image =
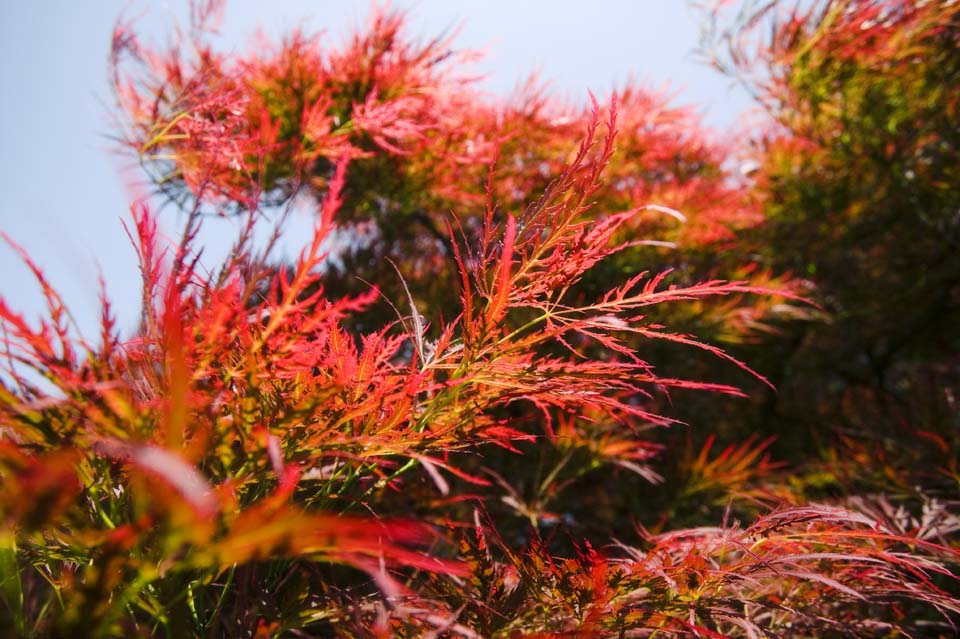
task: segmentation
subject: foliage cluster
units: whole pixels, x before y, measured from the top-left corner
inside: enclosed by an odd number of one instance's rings
[[[222,4],[195,2],[191,27],[166,49],[150,48],[123,22],[115,30],[112,65],[125,148],[136,153],[157,191],[183,211],[183,233],[165,240],[146,201],[133,204],[129,229],[143,277],[141,325],[131,338],[120,334],[104,294],[101,333],[95,340],[76,336],[63,301],[26,254],[50,312],[33,324],[0,299],[4,362],[0,383],[0,625],[15,636],[482,637],[821,637],[952,636],[960,615],[957,435],[957,164],[958,3],[852,0],[747,9],[725,32],[720,9],[708,16],[730,47],[714,61],[749,84],[773,118],[746,150],[713,142],[691,111],[669,107],[666,97],[631,85],[585,107],[560,103],[533,80],[502,102],[480,95],[450,40],[414,41],[397,12],[375,10],[366,28],[337,47],[300,31],[243,55],[221,55],[209,44]],[[196,231],[216,214],[241,220],[234,248],[216,269],[202,266]],[[272,255],[288,218],[309,206],[315,223],[298,257],[287,264]],[[736,152],[754,154],[759,168],[746,179],[730,174]]]
[[[750,150],[758,164],[754,190],[762,202],[764,221],[741,239],[761,265],[776,272],[788,270],[815,283],[810,295],[827,311],[826,321],[795,324],[778,343],[744,356],[778,383],[758,420],[773,425],[781,437],[791,430],[817,443],[819,453],[882,469],[886,477],[871,477],[859,469],[861,489],[911,495],[919,491],[955,499],[958,416],[955,391],[960,385],[960,192],[957,188],[960,153],[958,96],[960,6],[955,2],[822,1],[790,12],[778,6],[743,9],[754,21],[750,26],[741,19],[734,32],[716,29],[715,64],[748,86],[772,121]],[[794,451],[805,444],[799,437],[787,438]],[[757,37],[762,24],[772,35]]]

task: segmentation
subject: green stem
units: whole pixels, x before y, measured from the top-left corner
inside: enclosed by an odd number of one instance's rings
[[[13,628],[15,636],[24,637],[25,633],[24,599],[20,571],[17,559],[17,548],[15,536],[9,531],[3,531],[0,535],[0,594],[3,598],[5,603],[4,610],[0,610],[0,622],[9,623]]]
[[[227,580],[222,589],[216,605],[203,626],[204,630],[208,630],[214,620],[218,617],[227,594],[233,581],[237,565],[233,564],[230,569]]]

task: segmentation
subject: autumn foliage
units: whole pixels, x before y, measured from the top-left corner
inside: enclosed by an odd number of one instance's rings
[[[0,625],[16,637],[825,637],[954,636],[960,613],[957,412],[949,413],[957,358],[956,325],[928,321],[934,310],[956,314],[957,90],[957,3],[837,0],[747,11],[725,27],[722,9],[704,17],[739,34],[716,64],[750,84],[774,117],[741,149],[714,142],[693,114],[636,85],[583,105],[560,103],[533,80],[502,101],[477,91],[466,53],[444,39],[418,41],[404,30],[404,14],[375,8],[366,27],[337,46],[302,31],[233,56],[215,51],[210,36],[224,7],[213,1],[194,3],[192,23],[167,49],[151,48],[126,21],[116,28],[111,59],[123,148],[141,162],[155,193],[184,213],[179,237],[162,238],[150,198],[133,203],[127,228],[143,278],[140,325],[132,335],[121,334],[105,295],[99,337],[78,337],[60,297],[26,254],[49,311],[33,323],[0,298],[3,352],[0,397]],[[889,296],[935,247],[944,253],[916,284],[911,318],[932,332],[926,343],[914,334],[887,358],[881,377],[837,387],[836,360],[895,342]],[[198,228],[221,223],[220,215],[240,220],[234,248],[215,268],[201,261]],[[310,208],[313,224],[295,260],[279,260],[274,248],[291,216]],[[895,225],[913,213],[936,229],[904,247]],[[757,157],[750,177],[732,175],[731,157]]]

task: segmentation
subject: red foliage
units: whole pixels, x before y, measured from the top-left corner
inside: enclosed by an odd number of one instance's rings
[[[699,165],[720,166],[722,152],[689,132],[691,118],[632,88],[568,117],[530,91],[524,108],[486,105],[470,93],[443,40],[414,45],[403,38],[401,16],[378,10],[367,31],[331,52],[301,33],[247,58],[224,59],[201,42],[201,29],[220,9],[213,1],[198,7],[190,54],[146,51],[126,27],[117,28],[113,51],[142,65],[137,75],[116,74],[117,95],[130,123],[126,141],[159,172],[161,187],[196,198],[178,245],[165,246],[148,206],[135,204],[131,232],[143,277],[142,322],[134,338],[122,339],[104,306],[101,345],[71,338],[64,304],[28,259],[48,302],[49,316],[34,327],[0,300],[5,360],[0,381],[0,506],[4,523],[0,559],[26,576],[3,580],[3,596],[15,625],[64,634],[278,634],[284,629],[366,636],[445,634],[465,636],[754,636],[789,629],[867,632],[871,606],[901,601],[905,610],[955,612],[955,547],[912,531],[887,531],[876,517],[814,504],[770,512],[744,529],[734,523],[645,536],[643,550],[612,541],[600,550],[578,541],[566,556],[539,532],[564,518],[522,498],[499,454],[515,464],[533,449],[563,451],[568,455],[540,484],[540,493],[560,493],[552,484],[577,450],[588,450],[588,469],[607,463],[656,481],[646,463],[662,447],[648,436],[650,428],[674,423],[654,398],[676,388],[742,394],[731,385],[659,375],[642,355],[653,340],[700,349],[749,372],[749,367],[715,346],[663,326],[649,316],[658,305],[773,292],[740,280],[668,285],[666,273],[629,275],[593,291],[583,283],[603,263],[645,242],[637,233],[649,211],[684,217],[647,199],[690,208],[693,222],[677,241],[713,245],[756,218],[737,189]],[[461,201],[465,212],[443,218],[449,252],[434,256],[461,284],[452,317],[421,309],[400,275],[410,313],[365,329],[353,320],[376,304],[379,290],[341,297],[327,291],[325,248],[336,224],[361,216],[371,177],[401,176],[384,206]],[[303,188],[318,198],[313,233],[291,265],[256,256],[250,232],[263,202]],[[229,202],[250,219],[220,270],[204,276],[194,243],[204,204],[225,209]],[[709,446],[690,464],[704,482],[733,491],[777,466],[751,441],[709,460]],[[498,500],[522,512],[534,527],[518,541],[500,536],[506,525],[479,514],[497,506],[490,477],[512,494]],[[473,522],[463,521],[464,503],[477,505]],[[897,629],[899,608],[882,630]],[[573,130],[581,143],[566,153]],[[484,168],[496,151],[500,168]]]

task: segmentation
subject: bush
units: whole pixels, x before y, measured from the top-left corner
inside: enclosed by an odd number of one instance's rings
[[[140,157],[161,193],[184,208],[186,222],[178,242],[163,241],[147,203],[134,203],[130,228],[143,276],[142,320],[134,338],[121,338],[105,298],[98,344],[71,336],[65,305],[26,255],[47,300],[49,316],[34,326],[0,300],[6,355],[0,392],[1,621],[17,636],[451,636],[480,637],[681,636],[888,636],[897,631],[947,635],[957,612],[957,519],[942,503],[928,502],[921,521],[893,510],[883,496],[814,504],[790,489],[766,442],[718,429],[724,448],[670,438],[670,395],[693,391],[743,395],[734,383],[658,373],[644,353],[709,354],[733,370],[764,378],[717,346],[660,323],[703,326],[712,335],[747,341],[786,309],[803,309],[792,280],[732,259],[739,236],[765,221],[752,193],[733,184],[723,169],[726,150],[704,143],[693,119],[636,87],[618,91],[603,105],[562,109],[533,87],[509,104],[488,104],[472,92],[446,42],[407,40],[401,15],[376,10],[367,31],[333,51],[303,33],[249,57],[228,58],[213,51],[202,38],[219,5],[197,6],[191,39],[168,51],[151,51],[123,24],[114,36],[114,78],[127,125],[123,139]],[[278,234],[296,201],[316,203],[315,226],[297,259],[285,265],[252,238],[264,224]],[[194,238],[211,212],[244,220],[233,250],[213,273],[203,272]],[[691,257],[667,253],[652,235],[689,248]],[[725,272],[742,272],[752,280],[716,279]]]

